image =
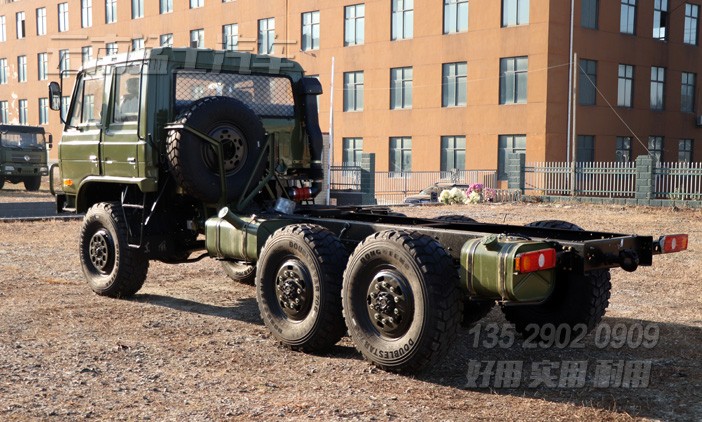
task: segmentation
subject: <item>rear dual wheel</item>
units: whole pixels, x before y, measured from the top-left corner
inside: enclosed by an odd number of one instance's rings
[[[257,263],[255,280],[257,300],[262,319],[274,337],[283,345],[292,349],[308,352],[316,352],[324,350],[337,343],[346,332],[342,316],[340,295],[342,280],[342,272],[348,256],[344,247],[335,235],[323,227],[307,224],[289,225],[278,230],[266,241]]]
[[[349,260],[344,276],[342,299],[345,320],[350,335],[356,347],[365,358],[384,370],[400,372],[414,372],[426,367],[437,361],[447,351],[461,318],[462,301],[457,274],[451,258],[440,244],[430,237],[419,233],[397,230],[388,230],[371,235],[358,245]]]

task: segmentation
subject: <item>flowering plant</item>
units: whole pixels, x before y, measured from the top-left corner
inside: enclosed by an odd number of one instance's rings
[[[468,203],[491,202],[495,200],[496,194],[495,190],[490,188],[485,188],[483,184],[479,183],[471,184],[467,190],[468,199]]]
[[[468,200],[465,193],[460,189],[455,187],[449,190],[443,190],[439,197],[440,202],[448,205],[457,204],[466,204]]]

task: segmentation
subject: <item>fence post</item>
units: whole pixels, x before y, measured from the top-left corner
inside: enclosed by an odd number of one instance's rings
[[[362,205],[375,205],[377,202],[375,196],[375,153],[362,153],[361,160],[361,179],[360,181],[362,197]]]
[[[508,189],[518,189],[523,195],[525,188],[525,154],[517,153],[508,153],[506,161],[506,168],[508,179]]]
[[[639,205],[649,205],[654,193],[655,187],[654,166],[654,162],[653,158],[647,155],[643,155],[636,158],[636,185],[635,198]]]

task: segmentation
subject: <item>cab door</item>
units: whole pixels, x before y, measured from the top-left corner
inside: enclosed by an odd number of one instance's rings
[[[105,96],[105,78],[102,68],[96,68],[79,75],[76,84],[59,149],[62,176],[65,181],[64,188],[69,190],[77,188],[85,177],[101,175],[100,154],[100,143],[102,139],[106,107],[103,100]]]
[[[139,138],[138,133],[141,105],[141,75],[142,65],[140,63],[121,66],[116,66],[110,80],[110,95],[108,116],[101,146],[101,153],[103,165],[103,175],[114,177],[140,177],[138,162],[141,150],[142,158],[145,145],[145,141]]]

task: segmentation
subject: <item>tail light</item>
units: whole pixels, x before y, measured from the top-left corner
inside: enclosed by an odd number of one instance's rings
[[[518,273],[528,273],[538,271],[551,269],[556,266],[556,249],[543,249],[535,251],[518,254],[515,258],[514,263],[514,270]]]
[[[661,253],[670,253],[682,251],[687,249],[688,241],[688,234],[678,234],[676,235],[670,235],[662,236],[659,240],[659,244]]]

